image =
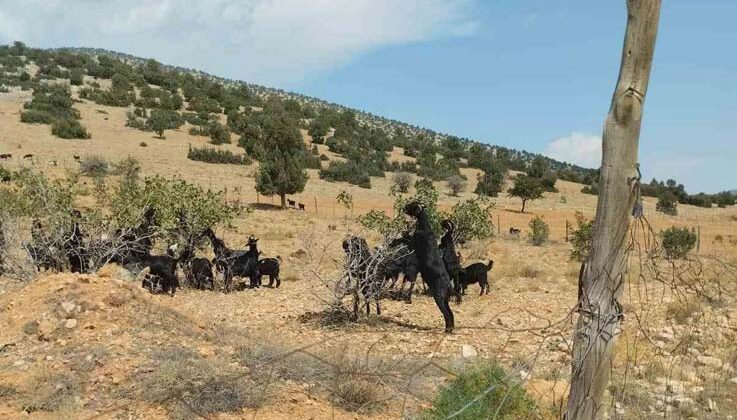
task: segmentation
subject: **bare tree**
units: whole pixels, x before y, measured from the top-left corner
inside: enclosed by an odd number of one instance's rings
[[[622,308],[618,301],[622,293],[628,253],[626,242],[631,214],[641,215],[639,195],[638,145],[644,101],[648,85],[660,13],[661,0],[627,0],[628,18],[619,77],[603,132],[603,160],[591,255],[582,267],[579,288],[579,316],[574,337],[571,386],[566,419],[594,419],[602,417],[602,399],[609,380],[615,336],[622,316]]]

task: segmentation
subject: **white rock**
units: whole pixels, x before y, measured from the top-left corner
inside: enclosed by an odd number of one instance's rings
[[[461,346],[461,357],[464,358],[474,358],[478,356],[477,352],[474,347],[470,345],[465,344]]]
[[[67,301],[68,302],[63,302],[61,305],[64,311],[68,313],[71,313],[76,307],[75,303]]]
[[[71,329],[75,328],[77,326],[78,322],[77,320],[72,318],[73,319],[70,319],[66,320],[65,325],[66,328]]]

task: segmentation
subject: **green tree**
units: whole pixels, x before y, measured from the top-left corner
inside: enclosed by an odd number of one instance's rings
[[[458,175],[454,175],[449,177],[446,181],[447,185],[451,192],[451,195],[456,196],[461,192],[465,191],[466,185],[466,180]]]
[[[508,190],[509,196],[521,198],[522,204],[521,212],[524,212],[527,201],[542,198],[543,194],[543,188],[541,184],[537,179],[522,175],[518,175],[515,179],[513,187]]]
[[[476,194],[492,197],[497,197],[498,193],[502,191],[503,184],[506,171],[502,166],[502,165],[496,162],[492,162],[485,166],[483,174],[478,174],[477,177],[478,182],[475,191]]]
[[[296,121],[285,115],[279,115],[264,122],[262,129],[262,143],[264,152],[260,162],[260,167],[256,179],[256,190],[264,196],[280,195],[282,209],[286,209],[286,195],[299,193],[303,191],[308,179],[304,166],[305,162],[302,156],[307,153]]]
[[[323,121],[318,117],[311,122],[308,130],[308,134],[312,137],[314,143],[323,144],[329,129],[329,126]]]
[[[675,216],[678,214],[677,209],[677,198],[673,192],[665,190],[658,197],[658,201],[656,205],[656,210],[663,213],[667,215]]]
[[[146,122],[146,128],[157,133],[160,139],[165,139],[164,132],[165,130],[179,127],[182,123],[181,117],[178,113],[168,110],[152,109],[149,117]]]

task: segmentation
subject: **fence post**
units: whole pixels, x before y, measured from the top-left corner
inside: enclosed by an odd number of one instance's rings
[[[260,204],[259,194],[257,191],[256,194],[257,204]]]
[[[315,213],[317,216],[318,212],[317,199],[315,195],[314,197],[315,209]]]

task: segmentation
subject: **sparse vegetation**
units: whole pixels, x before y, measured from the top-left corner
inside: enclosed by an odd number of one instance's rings
[[[587,260],[592,246],[592,241],[594,221],[585,218],[581,212],[576,212],[577,228],[571,232],[571,241],[573,248],[571,252],[571,259],[580,262]]]
[[[529,242],[536,246],[541,246],[548,242],[549,232],[549,227],[542,217],[536,215],[529,223],[530,230],[529,231]]]
[[[188,159],[210,163],[225,164],[247,165],[251,163],[247,156],[239,155],[234,154],[228,150],[222,150],[208,147],[198,148],[190,147],[187,155]]]
[[[155,367],[142,381],[137,397],[143,400],[164,405],[175,418],[192,418],[210,416],[220,413],[238,412],[244,408],[258,408],[263,404],[267,397],[247,376],[227,365],[204,359],[197,354],[181,347],[159,351],[152,362]]]
[[[675,216],[678,214],[677,209],[677,197],[671,191],[665,191],[658,196],[658,201],[656,205],[656,210],[670,216]]]
[[[451,193],[451,195],[456,196],[461,192],[465,191],[466,185],[466,180],[461,177],[462,176],[457,175],[453,175],[446,180],[447,185]]]
[[[411,187],[413,182],[413,178],[411,174],[406,172],[395,172],[392,179],[393,181],[393,187],[397,192],[402,193],[407,193]]]
[[[694,249],[698,238],[695,232],[686,227],[676,227],[674,226],[660,232],[663,249],[667,258],[672,260],[685,258],[690,251]]]
[[[510,374],[504,371],[501,367],[491,364],[482,364],[469,367],[455,378],[447,387],[443,388],[433,402],[432,408],[428,409],[420,418],[427,420],[445,419],[452,415],[457,419],[466,419],[470,420],[495,418],[502,420],[513,420],[536,419],[539,415],[534,402],[526,393],[522,385]]]
[[[93,177],[98,177],[107,176],[109,169],[109,164],[107,160],[103,157],[98,155],[89,155],[80,160],[80,172],[85,175]]]

